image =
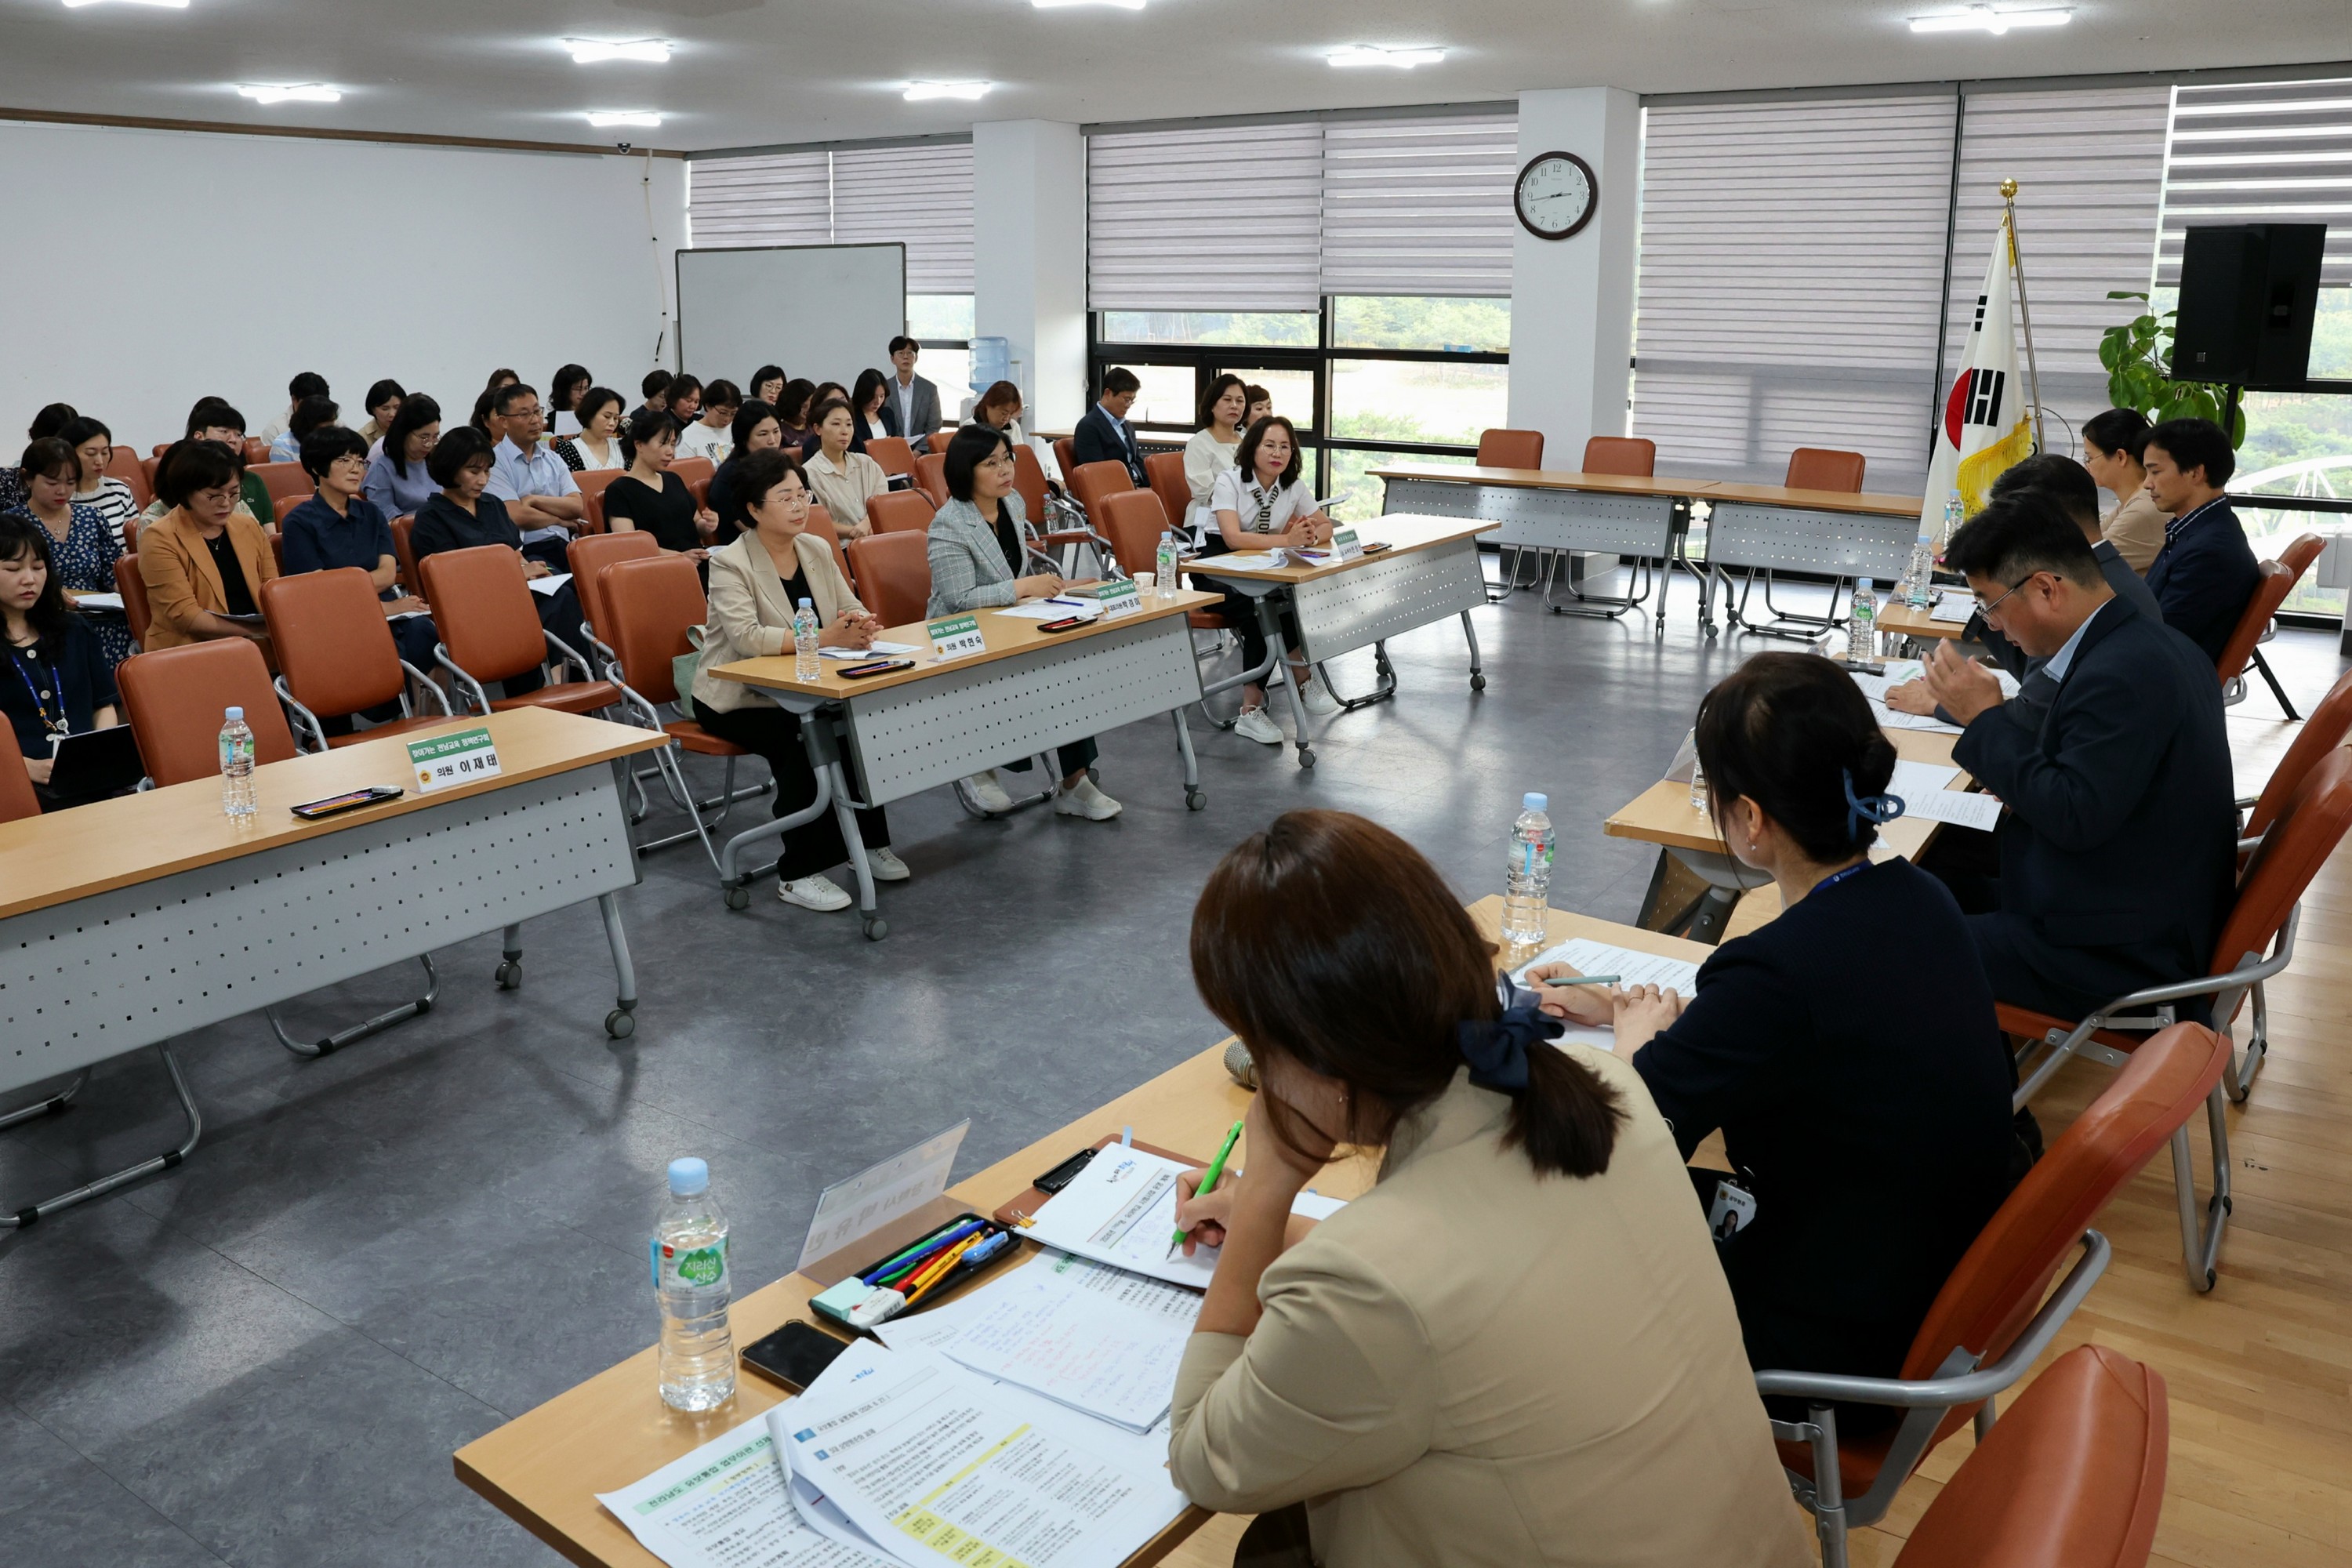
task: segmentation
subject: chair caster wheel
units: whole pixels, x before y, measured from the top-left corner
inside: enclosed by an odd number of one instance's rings
[[[863,933],[868,941],[877,942],[887,936],[888,926],[886,919],[877,916],[865,918],[863,924]]]
[[[1475,691],[1483,691],[1486,687],[1486,679],[1483,673],[1474,673],[1470,679],[1471,689]]]
[[[1315,752],[1310,748],[1300,748],[1298,760],[1301,768],[1311,769],[1316,765],[1317,760]]]
[[[604,1027],[608,1036],[615,1039],[628,1037],[634,1034],[635,1023],[633,1013],[624,1008],[615,1008],[608,1014],[604,1021]]]
[[[1205,803],[1205,793],[1195,788],[1187,790],[1185,796],[1185,803],[1188,810],[1198,811],[1203,809]]]
[[[724,889],[722,896],[725,907],[731,910],[741,910],[749,908],[750,897],[748,888],[741,886],[730,886]]]
[[[519,989],[522,982],[522,968],[519,960],[508,960],[500,963],[495,973],[495,979],[499,989],[505,990]]]

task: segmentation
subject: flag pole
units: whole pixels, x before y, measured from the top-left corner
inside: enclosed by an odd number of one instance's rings
[[[2004,202],[2004,219],[2012,276],[2016,285],[2020,319],[2026,349],[2029,394],[2032,410],[2036,452],[2047,450],[2041,398],[2028,300],[2016,234],[2013,202],[2020,185],[2014,178],[2004,178],[1998,186]]]

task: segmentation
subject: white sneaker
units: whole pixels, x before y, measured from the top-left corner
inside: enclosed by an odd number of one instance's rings
[[[908,879],[911,875],[910,869],[889,847],[867,847],[865,852],[871,876],[877,881],[901,881]]]
[[[1302,681],[1298,688],[1302,706],[1307,713],[1320,717],[1333,715],[1341,711],[1341,706],[1329,691],[1327,685],[1318,681]]]
[[[1065,789],[1055,796],[1055,810],[1057,815],[1078,816],[1096,821],[1107,820],[1120,814],[1123,809],[1121,804],[1098,789],[1091,778],[1081,778],[1075,789]]]
[[[790,881],[779,881],[778,897],[782,902],[821,911],[833,911],[850,907],[854,901],[851,896],[824,875],[819,874]]]
[[[1013,808],[1013,800],[999,783],[992,769],[970,776],[964,781],[971,790],[978,805],[982,810],[993,814],[1010,812]]]
[[[1234,732],[1240,737],[1262,743],[1280,747],[1285,742],[1285,736],[1263,707],[1244,709],[1234,722]]]

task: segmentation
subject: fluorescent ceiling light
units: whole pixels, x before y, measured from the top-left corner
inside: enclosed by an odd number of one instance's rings
[[[666,40],[609,41],[577,39],[566,39],[565,43],[576,63],[589,64],[617,60],[666,63],[670,59],[670,46]]]
[[[2071,9],[2063,8],[1997,11],[1988,5],[1979,5],[1958,13],[1912,18],[1908,26],[1914,33],[1979,31],[2000,36],[2011,29],[2064,26],[2071,18]]]
[[[660,113],[649,111],[591,111],[585,116],[591,126],[599,129],[619,127],[657,128],[664,122]]]
[[[1146,0],[1032,0],[1033,6],[1040,9],[1055,8],[1088,5],[1100,5],[1133,10],[1142,10],[1146,4]]]
[[[1389,49],[1370,46],[1352,46],[1329,54],[1327,58],[1330,65],[1336,68],[1347,68],[1383,66],[1402,68],[1443,62],[1445,52],[1443,48]]]
[[[237,89],[240,95],[264,105],[272,105],[289,101],[331,103],[339,101],[342,95],[337,89],[319,84],[278,85],[250,84],[240,86]]]
[[[129,0],[132,3],[165,8],[186,8],[190,0]],[[80,8],[99,2],[99,0],[63,0],[63,4],[68,8]]]
[[[988,82],[919,82],[908,85],[904,93],[905,100],[914,102],[939,100],[978,100],[988,91],[992,84]]]

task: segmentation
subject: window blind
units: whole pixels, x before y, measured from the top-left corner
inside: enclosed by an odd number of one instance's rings
[[[1322,127],[1320,292],[1327,294],[1501,297],[1510,294],[1514,227],[1512,199],[1517,167],[1515,115],[1335,121]]]
[[[1233,311],[1315,310],[1319,305],[1323,127],[1310,122],[1095,133],[1087,144],[1088,304],[1095,310]]]
[[[1753,103],[1654,104],[1645,110],[1633,429],[1658,443],[1661,470],[1778,482],[1798,445],[1862,451],[1867,458],[1867,487],[1884,492],[1923,483],[1945,257],[1957,97],[1924,94]]]
[[[2147,290],[2154,263],[2171,89],[2159,85],[2094,89],[1967,93],[1963,115],[1946,326],[1945,385],[1958,371],[2002,214],[2001,180],[2015,178],[2018,240],[2043,406],[2046,437],[2053,451],[2078,450],[2069,433],[2110,405],[2097,348],[2102,331],[2138,314],[2137,304],[2105,299],[2109,289]]]
[[[2352,79],[2178,88],[2173,105],[2156,279],[2162,288],[2178,286],[2185,228],[2203,225],[2273,221],[2329,224],[2322,275],[2322,286],[2352,286]]]
[[[691,161],[688,163],[689,243],[703,247],[740,247],[830,243],[832,226],[830,154],[820,151]]]
[[[833,241],[845,244],[902,241],[906,245],[908,292],[920,294],[973,292],[972,148],[969,142],[845,150],[832,154]]]

